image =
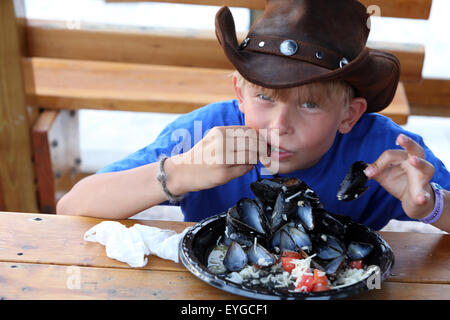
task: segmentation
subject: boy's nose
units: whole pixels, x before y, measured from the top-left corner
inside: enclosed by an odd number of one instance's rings
[[[279,108],[278,107],[275,111],[273,115],[271,127],[273,129],[278,129],[280,135],[287,134],[289,134],[293,132],[293,128],[291,124],[292,118],[289,113],[289,109],[287,106],[283,106]]]

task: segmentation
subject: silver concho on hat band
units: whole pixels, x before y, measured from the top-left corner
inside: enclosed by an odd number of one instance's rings
[[[248,46],[248,45],[250,41],[250,37],[249,39],[248,37],[244,39],[240,46],[240,49],[243,49]]]
[[[343,66],[348,64],[349,63],[347,59],[344,57],[340,60],[339,65],[341,69]]]
[[[280,45],[280,50],[283,55],[290,56],[294,55],[298,50],[298,44],[293,40],[284,40]]]

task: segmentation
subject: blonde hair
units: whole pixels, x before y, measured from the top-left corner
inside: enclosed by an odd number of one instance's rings
[[[319,81],[295,87],[299,92],[300,96],[306,99],[311,99],[320,103],[324,99],[330,99],[330,97],[340,97],[343,99],[344,107],[347,107],[351,101],[355,96],[355,92],[352,86],[344,81]],[[291,94],[294,88],[278,89],[272,89],[260,86],[246,80],[238,71],[234,71],[232,75],[236,77],[236,85],[241,88],[245,88],[247,85],[257,89],[262,93],[271,97],[276,100],[286,101]]]

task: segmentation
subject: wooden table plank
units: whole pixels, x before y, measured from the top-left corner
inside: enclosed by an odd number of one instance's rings
[[[0,299],[61,299],[65,300],[74,299],[199,299],[239,299],[240,297],[217,289],[197,279],[191,274],[186,272],[137,270],[127,269],[79,267],[44,264],[29,264],[5,262],[0,262]]]
[[[127,264],[111,259],[106,256],[104,245],[84,241],[83,236],[86,231],[103,220],[94,218],[67,216],[60,216],[41,214],[27,214],[0,212],[0,261],[5,261],[27,263],[41,263],[113,268],[130,268]],[[393,249],[396,259],[389,282],[406,282],[450,284],[450,235],[388,232],[380,232]],[[174,270],[188,272],[181,263],[176,263],[150,255],[148,264],[142,269],[167,271]],[[137,223],[154,226],[165,229],[170,229],[180,232],[191,223],[168,221],[117,220],[127,226]],[[35,221],[36,217],[43,220]]]
[[[90,228],[105,220],[85,217],[65,216],[46,214],[22,214],[6,212],[0,212],[0,261],[35,263],[40,263],[118,268],[130,268],[128,264],[106,257],[105,247],[101,244],[84,241],[83,236]],[[128,227],[136,223],[174,230],[180,232],[193,223],[162,221],[154,221],[130,220],[117,220]],[[143,268],[154,270],[175,270],[188,272],[182,264],[159,258],[155,256],[149,256],[149,263]]]
[[[393,250],[395,255],[395,263],[389,281],[402,282],[439,283],[450,284],[450,235],[436,234],[429,234],[409,232],[382,232],[380,233],[389,244]]]
[[[365,292],[351,299],[364,300],[448,300],[450,297],[450,285],[444,284],[433,284],[411,283],[385,282],[381,284],[381,289],[376,289]]]
[[[77,299],[201,299],[215,300],[219,299],[226,300],[245,299],[215,288],[196,278],[192,274],[181,272],[138,270],[106,268],[77,267],[43,264],[32,264],[0,262],[0,299],[62,299],[66,300]],[[353,298],[355,299],[448,299],[450,295],[450,285],[384,282],[379,290],[375,289]]]

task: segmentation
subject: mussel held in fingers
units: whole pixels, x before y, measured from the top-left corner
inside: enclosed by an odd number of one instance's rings
[[[358,161],[353,163],[350,169],[344,179],[341,183],[338,190],[337,195],[338,200],[343,201],[351,201],[357,199],[361,194],[365,192],[368,188],[365,184],[367,183],[368,179],[364,172],[368,165],[368,164],[362,161]]]

